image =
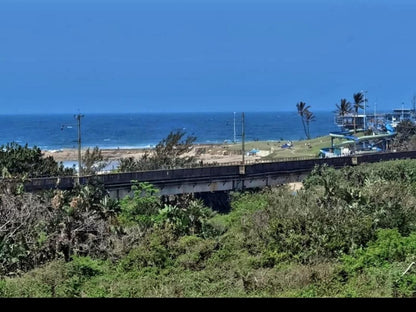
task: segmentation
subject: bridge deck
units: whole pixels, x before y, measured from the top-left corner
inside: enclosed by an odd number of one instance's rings
[[[93,178],[103,183],[112,197],[121,198],[128,194],[131,190],[132,180],[151,183],[160,189],[162,195],[170,195],[184,193],[190,193],[241,190],[247,188],[256,188],[300,181],[317,165],[326,164],[334,168],[395,159],[416,158],[416,151],[379,153],[356,156],[320,159],[293,160],[243,165],[235,165],[176,169],[132,172],[126,173],[114,173],[81,177],[80,184],[86,184]],[[25,191],[37,191],[51,189],[71,189],[75,185],[76,177],[51,177],[47,178],[36,178],[26,182]]]

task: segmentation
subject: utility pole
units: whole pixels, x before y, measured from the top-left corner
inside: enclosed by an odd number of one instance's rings
[[[242,163],[243,167],[245,163],[245,133],[244,116],[244,111],[242,114]]]
[[[236,123],[235,116],[236,112],[234,112],[234,132],[233,143],[236,143]]]
[[[78,184],[80,183],[80,179],[82,168],[81,148],[81,118],[85,116],[81,114],[74,115],[75,120],[76,118],[77,120],[78,140],[77,139],[78,145],[78,170],[76,182]],[[65,129],[64,128],[64,127],[71,126],[72,129],[72,125],[68,125],[64,124],[61,126],[61,130]]]
[[[239,171],[241,178],[240,183],[241,181],[241,185],[240,187],[241,191],[244,191],[245,186],[244,185],[245,166],[245,130],[244,115],[244,111],[242,114],[242,162],[240,166],[239,167]]]
[[[366,100],[367,102],[366,97],[366,93],[369,91],[365,90],[366,91],[362,90],[361,89],[361,93],[363,93],[364,99],[364,116],[363,120],[364,124],[364,130],[366,130]]]
[[[82,167],[81,148],[81,118],[85,116],[81,114],[78,114],[73,116],[77,119],[78,131],[78,177],[77,182],[79,185],[80,181],[80,178],[82,174]]]

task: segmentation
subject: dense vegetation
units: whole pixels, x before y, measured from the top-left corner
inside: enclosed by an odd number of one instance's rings
[[[22,146],[15,142],[0,146],[0,168],[2,172],[2,178],[25,178],[51,176],[74,175],[74,170],[70,168],[64,168],[62,163],[58,163],[51,157],[44,157],[40,148],[35,146],[31,149],[28,145]]]
[[[416,266],[411,266],[416,257],[416,160],[402,160],[363,165],[336,170],[326,167],[316,168],[304,182],[304,188],[295,193],[285,186],[254,192],[232,194],[231,211],[225,215],[215,212],[191,196],[182,196],[163,201],[151,184],[135,182],[132,195],[118,202],[107,197],[100,185],[94,183],[70,191],[56,191],[40,194],[28,194],[1,188],[0,200],[0,297],[266,297],[414,297],[416,293]]]

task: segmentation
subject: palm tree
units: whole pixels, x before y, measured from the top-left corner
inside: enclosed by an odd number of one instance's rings
[[[353,106],[355,114],[354,119],[354,134],[356,131],[356,118],[358,114],[358,109],[363,109],[365,104],[364,101],[365,101],[364,98],[363,93],[360,92],[358,93],[353,94],[354,102]],[[364,105],[361,104],[364,103]]]
[[[340,101],[340,105],[336,104],[338,116],[344,116],[350,113],[351,113],[352,110],[351,103],[345,99],[341,99]]]
[[[306,103],[301,101],[302,102],[297,103],[296,105],[299,116],[300,115],[302,123],[304,130],[306,136],[308,136],[306,128],[305,119],[305,115],[308,110],[310,107],[311,106],[306,106]]]
[[[310,122],[315,120],[315,118],[314,114],[307,109],[304,114],[304,117],[306,125],[307,134],[306,134],[308,139],[310,139],[310,131],[309,126]]]
[[[336,104],[337,109],[336,111],[337,115],[341,117],[349,114],[352,110],[351,103],[345,99],[341,99],[339,104],[340,105]],[[337,123],[340,124],[342,124],[343,127],[345,127],[345,123],[344,125],[345,119],[343,118],[341,118],[340,122],[338,119]]]
[[[310,140],[310,135],[309,126],[310,122],[315,120],[315,117],[313,113],[309,111],[310,106],[307,106],[305,102],[300,102],[295,106],[297,106],[298,114],[300,115],[305,134],[308,140],[309,138]]]

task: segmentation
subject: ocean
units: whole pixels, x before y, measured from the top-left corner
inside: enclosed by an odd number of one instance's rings
[[[180,130],[185,132],[185,136],[192,135],[197,138],[195,143],[220,143],[237,141],[241,143],[242,125],[242,112],[218,113],[208,112],[206,113],[146,113],[124,114],[85,114],[81,119],[81,142],[82,148],[93,147],[97,146],[102,149],[111,148],[146,148],[153,147],[172,131]],[[78,147],[78,135],[77,120],[73,114],[46,115],[38,114],[31,115],[6,115],[0,116],[0,144],[15,142],[21,145],[36,146],[44,150],[55,150]],[[300,117],[295,110],[294,112],[244,112],[245,136],[245,141],[269,141],[300,140],[306,138]],[[310,129],[311,137],[323,136],[338,129],[334,122],[334,112],[314,112],[316,119],[310,123]]]

